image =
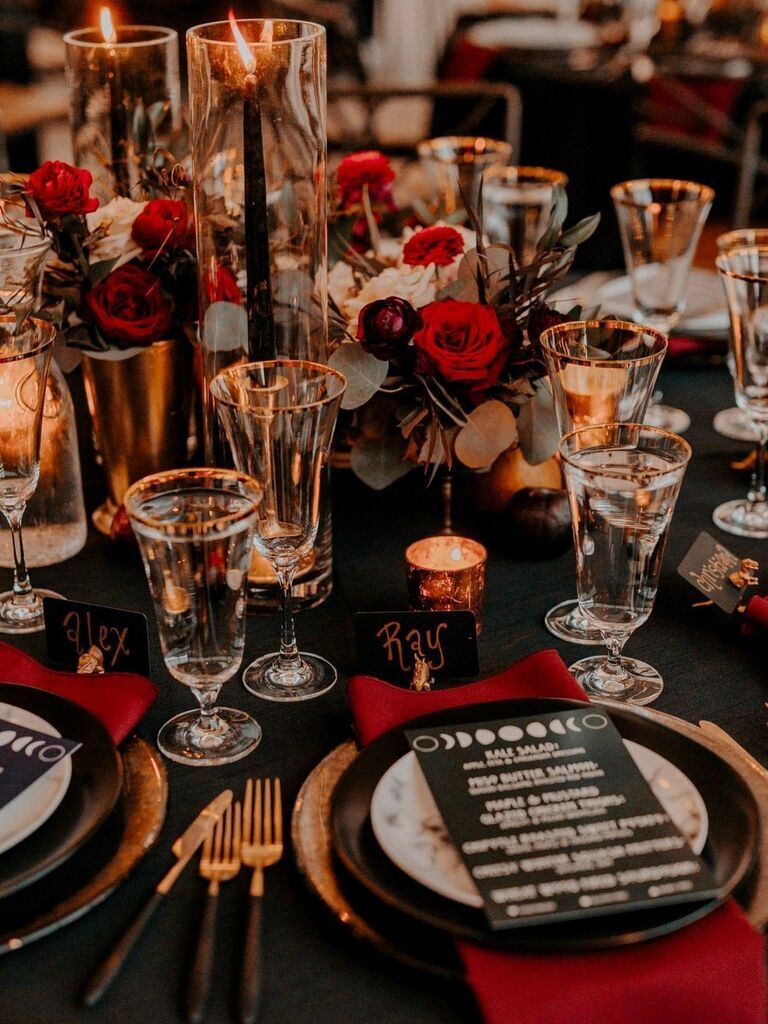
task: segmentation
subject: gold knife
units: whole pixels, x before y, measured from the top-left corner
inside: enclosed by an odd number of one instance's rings
[[[768,782],[768,769],[758,761],[743,747],[724,730],[713,722],[704,720],[700,720],[698,724],[702,731],[726,744],[744,760],[755,771],[761,776],[764,781]]]
[[[83,994],[83,1003],[91,1008],[98,1002],[113,982],[123,965],[130,951],[139,938],[154,912],[173,885],[210,830],[232,801],[233,795],[232,790],[225,790],[202,810],[182,835],[174,842],[172,849],[177,861],[155,888],[152,896],[90,980]]]

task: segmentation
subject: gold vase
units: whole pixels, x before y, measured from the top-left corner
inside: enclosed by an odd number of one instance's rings
[[[147,474],[183,466],[187,461],[190,406],[193,392],[192,349],[185,339],[158,341],[125,359],[106,359],[84,354],[82,363],[87,402],[93,425],[96,445],[101,456],[110,502],[119,507],[129,485]]]

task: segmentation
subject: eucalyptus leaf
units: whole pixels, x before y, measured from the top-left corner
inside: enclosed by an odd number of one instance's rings
[[[600,223],[601,214],[598,212],[581,220],[563,233],[558,243],[566,248],[571,248],[581,244],[592,236]]]
[[[120,257],[116,257],[111,259],[96,262],[90,265],[88,277],[91,287],[93,287],[108,276],[117,263]]]
[[[351,468],[357,477],[374,490],[382,490],[404,476],[415,467],[404,458],[405,447],[402,441],[396,437],[390,437],[366,440],[352,448],[350,455]]]
[[[367,352],[357,343],[344,343],[329,357],[328,364],[346,376],[347,386],[341,401],[341,407],[346,410],[356,409],[363,405],[377,393],[389,373],[389,363],[379,359]]]
[[[245,308],[234,303],[223,301],[216,301],[207,308],[202,327],[202,338],[204,347],[213,352],[242,350],[245,354],[248,350],[248,320]]]
[[[535,394],[529,401],[522,405],[517,420],[517,427],[521,451],[526,461],[531,465],[537,465],[546,461],[554,455],[558,448],[560,436],[552,393],[544,380],[535,383]]]
[[[491,399],[476,407],[469,416],[466,424],[456,435],[454,449],[457,459],[471,469],[479,469],[488,466],[504,451],[514,444],[517,439],[517,426],[514,414],[508,406],[496,399]]]
[[[552,204],[548,224],[544,234],[540,240],[537,247],[538,251],[545,252],[551,249],[557,243],[568,212],[568,201],[566,191],[559,185],[554,185],[552,192]]]

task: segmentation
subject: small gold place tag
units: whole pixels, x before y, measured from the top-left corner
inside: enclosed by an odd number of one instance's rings
[[[82,654],[78,659],[77,674],[105,674],[104,659],[101,649],[95,645],[91,645],[88,651]]]
[[[412,676],[410,684],[410,689],[418,692],[425,692],[432,690],[433,680],[429,672],[429,668],[425,659],[417,656],[415,662]]]

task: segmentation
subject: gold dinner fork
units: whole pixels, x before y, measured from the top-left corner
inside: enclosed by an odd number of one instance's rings
[[[191,1024],[200,1024],[204,1015],[209,995],[214,959],[217,908],[220,883],[231,879],[238,874],[241,864],[241,806],[238,801],[228,807],[225,813],[207,834],[203,845],[199,868],[200,875],[209,882],[207,893],[191,970],[187,1002],[188,1020]]]
[[[262,986],[261,945],[262,921],[262,900],[264,893],[264,869],[278,862],[283,851],[282,807],[280,779],[276,778],[271,786],[269,778],[265,780],[262,789],[262,779],[247,780],[243,809],[243,828],[241,850],[242,864],[253,870],[250,886],[250,904],[244,951],[240,991],[239,1024],[254,1024],[258,1013]]]

